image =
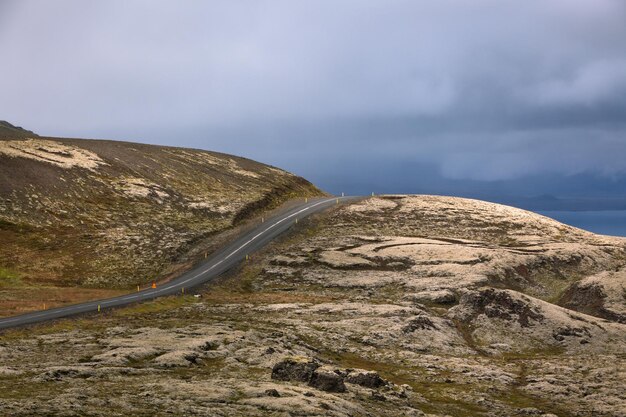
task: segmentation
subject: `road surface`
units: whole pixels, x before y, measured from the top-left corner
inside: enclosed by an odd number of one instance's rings
[[[342,201],[353,199],[356,197],[334,197],[332,198],[314,199],[287,210],[266,220],[251,230],[243,234],[210,256],[203,262],[181,276],[154,289],[147,289],[134,293],[106,299],[93,301],[29,313],[0,319],[0,330],[15,327],[86,313],[102,311],[114,307],[118,307],[169,295],[179,294],[212,280],[239,263],[249,254],[263,247],[273,239],[288,229],[299,219],[321,211]]]

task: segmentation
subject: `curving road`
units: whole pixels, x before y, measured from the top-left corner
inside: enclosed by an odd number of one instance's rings
[[[168,295],[182,294],[183,289],[188,290],[210,281],[231,268],[237,264],[249,254],[263,247],[273,239],[291,227],[297,220],[321,211],[342,201],[354,199],[359,197],[335,197],[331,198],[315,199],[292,208],[270,218],[253,229],[241,235],[191,270],[155,289],[148,289],[134,293],[107,299],[93,301],[24,314],[0,319],[0,330],[15,327],[86,313],[101,311],[108,308],[123,306]]]

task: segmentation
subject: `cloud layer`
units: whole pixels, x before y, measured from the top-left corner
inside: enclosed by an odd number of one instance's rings
[[[373,169],[390,184],[410,184],[406,178],[425,174],[445,192],[455,183],[514,181],[539,175],[570,177],[585,175],[619,182],[626,174],[626,5],[622,0],[573,1],[569,0],[504,1],[500,0],[366,1],[137,1],[19,0],[0,3],[0,51],[2,58],[0,117],[46,134],[89,137],[98,136],[201,147],[243,154],[290,168],[330,187],[356,187],[359,178],[367,181]],[[328,169],[346,171],[346,184],[330,185]]]

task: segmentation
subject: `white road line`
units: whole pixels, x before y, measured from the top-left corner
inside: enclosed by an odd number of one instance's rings
[[[144,295],[146,296],[155,295],[176,288],[205,274],[216,267],[221,264],[268,231],[287,220],[301,213],[317,206],[331,201],[337,199],[336,197],[328,199],[309,205],[290,215],[283,218],[269,226],[262,231],[258,233],[219,261],[196,275],[181,282],[176,282],[169,286],[153,292],[148,292],[141,295],[135,295],[109,301],[95,302],[92,304],[84,304],[73,307],[69,307],[57,310],[52,310],[49,312],[39,313],[26,317],[19,316],[9,319],[0,319],[0,324],[4,324],[26,319],[34,319],[51,315],[57,313],[63,313],[90,307],[95,308],[99,305],[107,305],[116,303],[122,301],[140,298]]]
[[[175,288],[180,285],[188,282],[197,278],[213,269],[231,257],[262,235],[279,224],[305,211],[317,206],[333,200],[334,199],[328,199],[306,207],[274,223],[265,229],[254,236],[232,252],[226,256],[221,260],[210,267],[192,277],[185,280],[181,282],[178,282],[171,286],[162,289],[155,292],[155,294],[169,290]]]

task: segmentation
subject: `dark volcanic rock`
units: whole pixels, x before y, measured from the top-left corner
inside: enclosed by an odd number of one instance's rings
[[[569,287],[562,295],[558,303],[560,306],[598,317],[604,318],[608,320],[626,324],[626,315],[606,308],[605,304],[607,295],[601,285],[597,284],[584,284],[577,282]],[[626,295],[623,297],[626,299]]]
[[[309,385],[320,390],[330,392],[345,392],[346,390],[343,377],[341,374],[334,370],[321,368],[314,371],[310,381],[309,380]]]
[[[275,389],[269,389],[265,391],[265,395],[273,397],[280,397],[280,393]]]
[[[555,340],[561,341],[565,340],[565,337],[590,338],[591,334],[588,328],[584,327],[578,327],[564,326],[566,327],[561,327],[557,329],[553,332],[553,336]]]
[[[377,388],[388,385],[388,382],[381,378],[377,372],[358,369],[354,370],[350,370],[348,374],[345,378],[345,382],[359,385],[364,387],[371,388]]]
[[[330,392],[345,392],[346,388],[344,383],[345,371],[328,367],[322,367],[316,360],[302,357],[292,357],[284,359],[276,364],[273,368],[272,373],[272,379],[284,381],[289,381],[306,382],[310,386],[323,391]]]
[[[403,327],[403,333],[411,333],[417,330],[437,330],[437,326],[434,324],[430,318],[424,315],[419,316],[415,317],[408,322],[408,324]]]
[[[476,292],[466,293],[462,298],[462,303],[471,305],[476,315],[483,314],[490,318],[498,318],[510,321],[516,319],[522,327],[531,327],[531,320],[542,322],[545,317],[539,312],[532,308],[529,304],[522,301],[514,299],[508,292],[491,288]]]
[[[294,357],[290,358],[287,358],[277,363],[273,368],[271,378],[276,380],[308,382],[312,379],[313,372],[321,366],[315,361],[307,358]]]

